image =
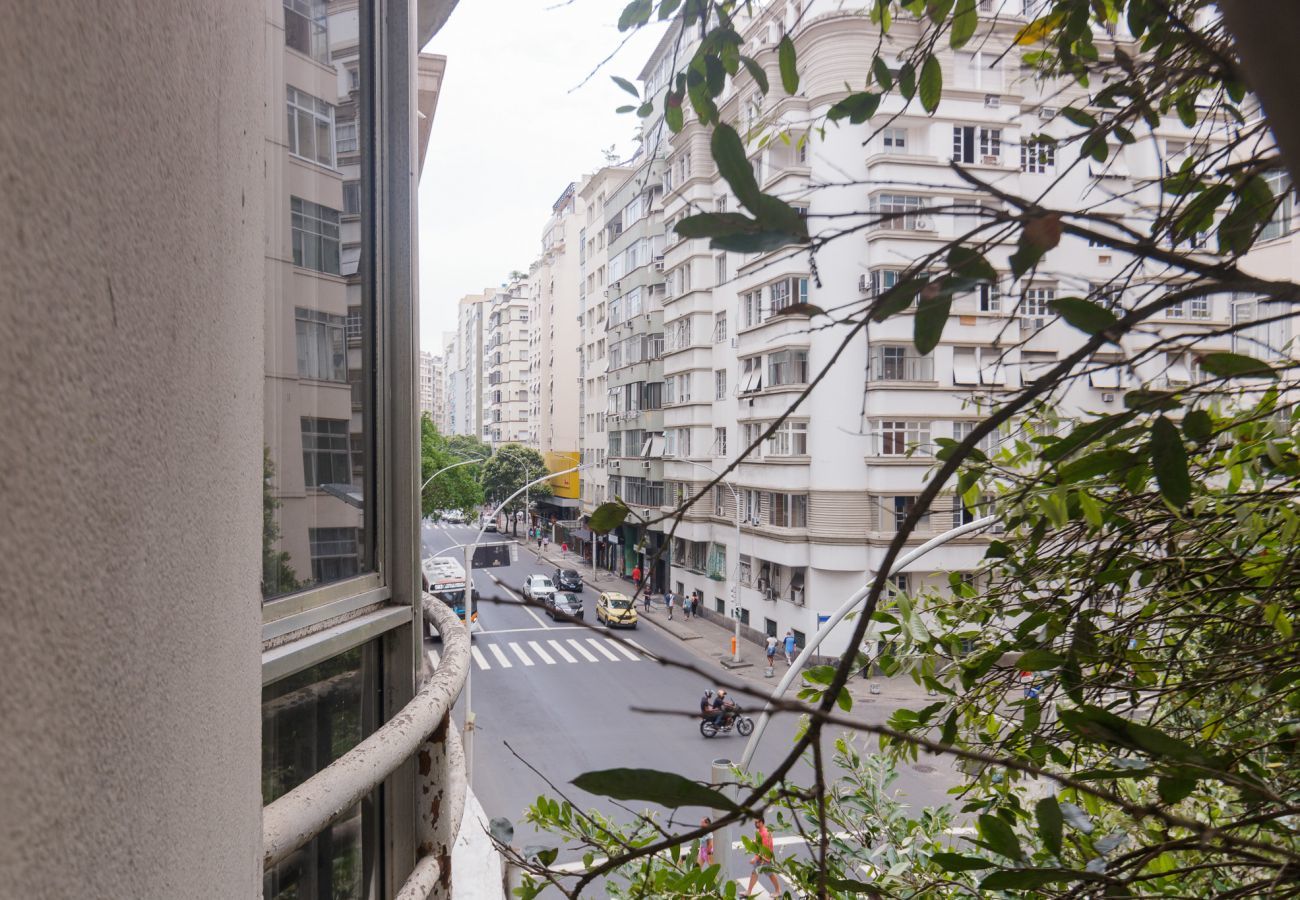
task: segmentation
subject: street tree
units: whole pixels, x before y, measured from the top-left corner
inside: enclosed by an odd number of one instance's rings
[[[481,467],[478,463],[451,468],[440,474],[425,486],[421,498],[422,515],[427,516],[439,511],[450,510],[460,511],[468,518],[474,518],[483,501],[483,491],[479,479]],[[440,470],[466,460],[483,458],[479,453],[460,454],[451,441],[440,434],[427,413],[421,417],[421,479],[423,483]]]
[[[522,489],[527,483],[545,475],[549,471],[541,454],[537,451],[517,443],[510,443],[500,447],[483,467],[483,487],[488,497],[494,504],[498,504],[513,493]],[[511,534],[518,534],[517,512],[525,510],[525,496],[521,495],[506,506],[505,511],[511,524]],[[528,492],[528,501],[553,496],[553,490],[549,484],[543,482],[532,487]]]
[[[1050,147],[1061,168],[1091,165],[1097,197],[1116,198],[1099,184],[1118,151],[1154,140],[1171,122],[1190,138],[1153,183],[1153,202],[1119,215],[1095,204],[1008,192],[974,167],[954,162],[951,171],[986,202],[920,209],[961,219],[961,236],[918,254],[889,289],[826,309],[796,303],[781,314],[851,342],[886,321],[908,320],[922,355],[938,345],[957,294],[997,284],[1017,309],[1064,239],[1085,240],[1118,255],[1121,273],[1088,296],[1056,298],[1044,314],[1077,334],[1070,350],[979,408],[983,418],[960,440],[940,439],[932,476],[901,518],[871,580],[842,660],[808,672],[799,699],[777,707],[806,721],[782,763],[731,799],[671,773],[590,772],[574,781],[587,792],[674,808],[705,805],[722,811],[712,829],[780,808],[809,842],[811,865],[782,867],[798,895],[967,897],[1300,896],[1300,581],[1294,573],[1300,490],[1300,418],[1290,332],[1300,291],[1290,279],[1262,276],[1250,255],[1269,226],[1287,223],[1293,178],[1300,172],[1300,112],[1285,89],[1300,28],[1300,7],[1290,3],[1192,0],[1035,0],[1026,19],[996,0],[867,0],[856,13],[870,20],[879,40],[863,46],[860,77],[793,134],[783,119],[727,122],[720,111],[726,91],[757,91],[774,101],[798,93],[814,3],[797,5],[771,46],[752,59],[741,31],[757,4],[706,0],[634,0],[622,9],[621,31],[665,20],[680,28],[677,67],[662,98],[615,79],[638,99],[625,110],[646,120],[661,117],[670,132],[708,128],[713,161],[741,209],[699,211],[674,223],[678,236],[747,255],[806,253],[813,273],[822,248],[907,213],[866,208],[818,218],[761,189],[748,156],[757,146],[776,140],[816,140],[830,129],[857,128],[865,142],[900,115],[934,116],[944,104],[945,53],[968,47],[1018,59],[1024,77],[1057,99],[1061,129],[1028,147]],[[961,761],[960,810],[976,833],[935,852],[878,866],[842,838],[836,811],[847,803],[868,819],[885,801],[820,758],[826,729],[865,731],[895,761],[931,754]],[[630,825],[582,825],[592,855],[578,875],[535,863],[525,895],[546,881],[574,895],[606,876],[659,897],[735,892],[734,886],[667,876],[706,829],[674,830],[646,816]],[[959,513],[993,513],[1003,525],[974,576],[954,575],[949,591],[892,592],[885,577],[921,523],[953,496]],[[845,682],[866,663],[913,678],[933,691],[929,702],[876,725],[853,716]],[[1116,369],[1131,383],[1120,411],[1060,417],[1071,385]],[[838,358],[838,352],[765,430],[663,523],[669,529],[795,412]],[[1224,293],[1252,301],[1231,323],[1188,323],[1181,312]],[[1188,377],[1137,378],[1153,359],[1189,359]],[[545,797],[532,814],[572,839]],[[812,764],[811,782],[795,776],[801,759]]]
[[[268,446],[264,446],[262,489],[262,512],[263,516],[261,589],[264,599],[288,593],[299,589],[303,586],[289,562],[289,553],[278,548],[281,533],[276,517],[276,511],[282,505],[274,495],[273,486],[275,467]]]
[[[492,454],[491,446],[472,435],[455,434],[444,437],[447,449],[454,456],[461,459],[470,459],[474,458],[485,459]]]

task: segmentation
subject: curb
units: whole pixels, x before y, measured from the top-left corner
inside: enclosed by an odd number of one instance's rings
[[[687,641],[700,639],[701,635],[691,631],[684,631],[675,627],[670,627],[667,620],[661,620],[657,618],[652,618],[642,611],[638,616],[638,621],[647,621],[681,641]]]

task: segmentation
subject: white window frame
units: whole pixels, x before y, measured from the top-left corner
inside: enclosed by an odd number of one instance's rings
[[[296,157],[323,166],[335,168],[336,123],[334,106],[308,93],[286,85],[286,99],[288,115],[288,128],[287,141],[290,154]],[[315,156],[304,153],[301,131],[305,119],[311,128],[311,141],[316,150]],[[323,124],[326,130],[325,147],[321,147],[319,128]]]

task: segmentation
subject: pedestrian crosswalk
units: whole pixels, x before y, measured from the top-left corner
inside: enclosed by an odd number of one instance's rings
[[[475,666],[479,670],[508,669],[588,663],[606,664],[652,660],[657,658],[634,640],[618,641],[605,637],[570,637],[554,639],[495,641],[477,638],[471,646],[470,653]],[[428,649],[429,661],[435,668],[440,660],[438,649]]]

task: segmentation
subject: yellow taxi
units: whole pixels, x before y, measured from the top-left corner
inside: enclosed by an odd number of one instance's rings
[[[633,628],[637,628],[637,614],[633,601],[624,594],[617,592],[604,592],[599,595],[596,608],[596,620],[607,625]]]

